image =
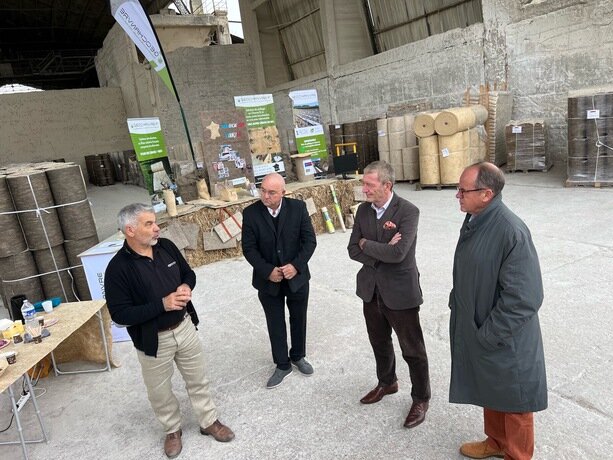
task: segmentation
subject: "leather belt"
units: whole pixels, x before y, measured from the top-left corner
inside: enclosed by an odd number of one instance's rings
[[[183,321],[187,318],[188,314],[186,314],[180,321],[173,325],[169,327],[161,329],[158,329],[158,333],[166,332],[171,331],[175,329],[182,324]]]

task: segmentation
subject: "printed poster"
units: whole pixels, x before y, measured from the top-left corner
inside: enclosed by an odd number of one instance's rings
[[[167,152],[159,118],[154,117],[148,118],[131,118],[127,119],[128,127],[131,139],[144,179],[149,194],[155,193],[154,187],[153,174],[151,167],[152,164],[162,161],[164,168],[167,173],[170,171],[170,166],[167,156]]]
[[[292,101],[293,113],[294,132],[296,140],[296,147],[299,154],[307,153],[311,155],[316,169],[319,175],[325,175],[328,168],[328,152],[322,122],[316,89],[289,92],[289,96]]]
[[[276,121],[276,114],[272,94],[235,96],[235,106],[244,111],[248,132],[250,149],[252,156],[253,170],[256,183],[260,183],[264,176],[275,171],[285,177],[285,166],[281,155],[282,151]]]

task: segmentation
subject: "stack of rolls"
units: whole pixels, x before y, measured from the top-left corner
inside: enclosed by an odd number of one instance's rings
[[[431,112],[427,113],[421,113],[416,116],[414,122],[414,131],[418,139],[419,177],[421,185],[436,185],[440,184],[440,173],[438,143],[438,137],[435,131],[435,120],[440,112]]]
[[[388,118],[382,118],[376,120],[377,126],[377,144],[379,159],[386,162],[390,163],[390,150],[388,132]]]
[[[404,118],[405,136],[405,146],[402,150],[403,178],[406,181],[414,181],[420,178],[419,163],[419,148],[414,126],[416,116],[413,114],[406,114],[402,117]]]
[[[79,259],[74,252],[67,252],[68,247],[77,248],[79,253],[98,243],[96,228],[87,195],[81,168],[76,164],[47,162],[11,166],[0,171],[0,221],[3,231],[3,237],[0,246],[0,277],[6,306],[11,297],[18,295],[24,295],[33,302],[59,296],[63,302],[91,299],[83,270]]]
[[[404,120],[404,116],[397,116],[386,119],[388,120],[388,135],[390,151],[390,157],[389,162],[394,170],[396,180],[404,180],[402,157],[402,150],[406,145],[406,140]]]
[[[439,162],[440,168],[440,184],[445,185],[454,185],[458,184],[461,173],[469,165],[486,159],[486,137],[483,125],[487,119],[488,115],[487,109],[479,104],[475,106],[450,108],[440,112],[435,121],[435,129],[439,137],[438,141],[440,154]]]

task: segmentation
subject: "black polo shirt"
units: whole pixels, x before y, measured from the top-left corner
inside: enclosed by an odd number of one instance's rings
[[[150,298],[162,298],[175,291],[182,282],[178,264],[171,254],[157,244],[152,247],[152,259],[146,256],[143,256],[135,252],[126,244],[125,247],[135,260],[135,265],[143,282],[151,294]],[[185,317],[185,307],[184,309],[175,311],[167,311],[157,318],[157,322],[158,330],[166,329],[179,323]]]

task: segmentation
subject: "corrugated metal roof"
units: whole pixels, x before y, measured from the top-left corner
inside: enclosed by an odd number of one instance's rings
[[[440,33],[457,28],[461,28],[483,21],[482,9],[480,0],[368,0],[377,47],[377,51],[381,52]]]
[[[270,0],[270,8],[275,19],[290,72],[293,79],[300,78],[326,70],[326,64],[321,19],[318,0]]]

